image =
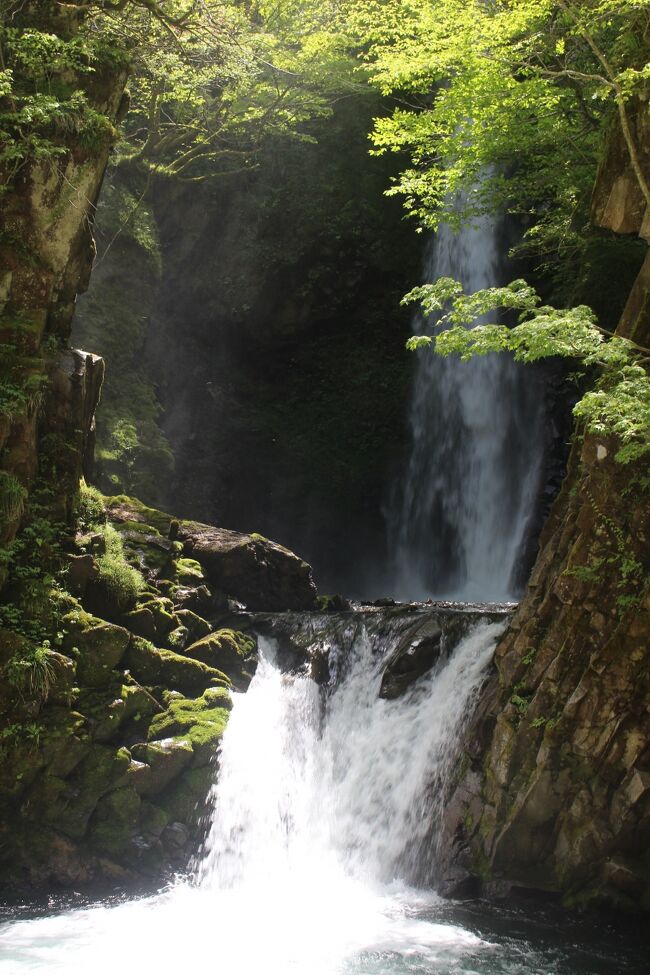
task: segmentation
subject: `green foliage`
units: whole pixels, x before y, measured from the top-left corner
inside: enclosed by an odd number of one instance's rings
[[[145,585],[144,578],[138,570],[128,564],[125,558],[123,540],[119,532],[111,524],[105,524],[102,529],[105,545],[105,551],[97,560],[99,581],[104,585],[120,609],[126,609],[133,605]]]
[[[4,471],[0,471],[0,530],[5,524],[13,522],[22,515],[27,494],[25,487],[12,475]]]
[[[0,79],[0,166],[8,176],[2,185],[6,188],[26,164],[33,161],[55,163],[58,159],[69,155],[72,145],[93,148],[107,145],[114,139],[115,131],[109,118],[93,107],[84,88],[84,79],[90,79],[101,67],[107,53],[103,40],[91,32],[65,39],[51,32],[2,26],[0,30],[0,48],[2,52]]]
[[[9,661],[5,669],[7,680],[23,695],[41,702],[45,702],[49,696],[55,673],[51,660],[51,648],[50,641],[45,640],[39,645],[30,647],[28,651],[12,657]]]
[[[410,0],[404,3],[387,3],[382,0],[359,0],[348,5],[348,27],[359,39],[372,80],[386,94],[395,96],[397,106],[391,115],[377,118],[373,139],[375,153],[408,152],[411,162],[389,192],[403,196],[407,211],[424,225],[435,228],[442,219],[457,225],[487,211],[509,210],[521,214],[528,221],[527,245],[556,265],[581,246],[581,230],[588,218],[586,205],[596,171],[604,123],[616,113],[628,122],[629,102],[643,92],[649,75],[647,34],[650,0],[601,0],[585,3],[568,0],[506,0],[500,4],[476,0]],[[635,150],[632,135],[628,143],[631,155]]]
[[[475,355],[509,351],[518,361],[533,362],[545,357],[560,356],[578,360],[588,369],[598,371],[596,386],[584,395],[574,409],[574,415],[583,421],[587,430],[600,436],[615,435],[622,444],[615,457],[622,463],[634,461],[650,451],[650,379],[644,365],[644,355],[648,352],[627,339],[607,335],[598,325],[591,309],[585,306],[563,309],[541,305],[538,294],[524,280],[517,280],[505,287],[484,289],[466,296],[461,285],[449,278],[441,278],[434,284],[415,288],[403,301],[420,301],[426,314],[437,314],[441,332],[435,336],[413,336],[407,344],[411,350],[434,343],[436,353],[444,356],[458,355],[463,362]],[[519,324],[511,328],[503,324],[472,325],[478,317],[497,311],[519,312]]]
[[[329,113],[331,100],[344,86],[351,87],[353,62],[338,34],[331,29],[337,3],[287,0],[275,4],[260,0],[252,5],[206,0],[202,3],[132,4],[125,15],[122,5],[93,11],[89,23],[105,38],[128,44],[133,68],[130,89],[131,103],[116,164],[183,181],[212,179],[255,166],[257,154],[266,140],[279,135],[302,138],[300,125],[308,119]]]
[[[105,520],[105,510],[104,497],[100,491],[92,485],[87,484],[82,478],[79,493],[79,501],[76,516],[78,526],[82,530],[88,530],[93,526]]]

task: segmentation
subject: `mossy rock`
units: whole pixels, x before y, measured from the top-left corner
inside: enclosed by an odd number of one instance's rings
[[[105,685],[110,682],[113,670],[121,661],[131,638],[129,631],[120,626],[92,618],[92,623],[87,628],[79,623],[65,637],[64,646],[69,651],[78,650],[77,677],[80,684],[95,687]]]
[[[191,638],[188,629],[184,626],[179,626],[167,634],[166,641],[165,641],[168,648],[176,652],[181,652],[186,646]]]
[[[171,820],[170,814],[157,805],[147,801],[143,800],[141,804],[141,810],[139,824],[140,829],[144,832],[150,834],[155,837],[159,837]]]
[[[217,667],[239,682],[245,677],[244,684],[250,683],[250,677],[256,666],[256,643],[254,638],[241,632],[230,629],[221,629],[205,636],[188,647],[185,652],[189,657]]]
[[[135,826],[139,818],[141,799],[135,789],[129,786],[124,786],[109,793],[99,801],[95,814],[96,821],[107,821]]]
[[[135,563],[137,567],[150,576],[156,576],[167,572],[173,566],[173,557],[175,553],[174,544],[158,534],[147,534],[130,530],[126,531],[121,530],[121,534],[124,542],[125,552],[129,561]],[[117,525],[118,531],[123,526]]]
[[[99,742],[106,742],[115,736],[120,729],[126,717],[126,709],[124,700],[121,694],[122,688],[121,678],[116,674],[115,679],[106,690],[83,693],[77,701],[77,705],[87,719],[93,740]]]
[[[201,565],[197,560],[186,558],[178,558],[175,562],[175,574],[180,584],[186,586],[197,585],[203,583],[205,578]]]
[[[166,793],[158,799],[159,804],[168,815],[170,820],[179,821],[191,827],[195,827],[207,810],[209,796],[215,777],[215,770],[208,765],[186,770]]]
[[[122,784],[131,760],[128,750],[124,748],[116,750],[104,745],[95,744],[74,771],[70,777],[64,780],[54,776],[41,776],[30,793],[27,811],[28,817],[41,819],[72,839],[82,838],[86,833],[89,821],[100,799],[107,793]]]
[[[139,603],[139,608],[147,610],[152,616],[154,621],[156,637],[161,640],[181,623],[174,614],[174,609],[172,601],[164,597],[157,597],[159,598],[150,599]]]
[[[178,690],[187,695],[201,694],[208,686],[231,687],[231,682],[227,676],[218,670],[194,659],[177,654],[170,650],[158,649],[144,639],[134,637],[122,662],[142,685],[160,686]]]
[[[122,620],[125,626],[132,633],[151,641],[155,640],[157,635],[155,619],[153,614],[149,608],[140,606],[123,616]]]
[[[94,824],[90,829],[89,840],[92,849],[119,859],[129,856],[132,852],[134,831],[134,827],[124,823],[116,823],[105,820]]]
[[[130,522],[155,528],[161,535],[168,536],[171,523],[173,519],[170,515],[153,508],[147,506],[138,500],[124,495],[118,495],[106,498],[106,510],[111,520],[119,522]]]
[[[232,705],[232,700],[226,688],[209,688],[201,697],[193,699],[179,698],[170,701],[166,711],[155,716],[150,725],[148,734],[149,740],[154,741],[161,738],[173,737],[188,741],[194,750],[194,767],[201,767],[210,763],[214,756],[226,726]]]
[[[133,746],[132,753],[135,760],[148,766],[150,771],[140,776],[135,787],[140,795],[158,795],[186,768],[192,763],[194,755],[192,745],[188,740],[180,738],[166,738],[161,740],[138,744]]]
[[[136,722],[148,720],[151,716],[159,711],[160,707],[154,698],[146,689],[134,684],[124,684],[121,689],[121,696],[125,705],[125,710],[124,717],[125,721],[134,721]]]
[[[187,629],[192,641],[197,641],[208,635],[212,631],[212,627],[205,619],[188,609],[182,609],[174,611],[176,616]]]
[[[11,732],[11,736],[3,736],[0,746],[0,800],[14,802],[22,798],[39,776],[47,762],[42,750],[29,731],[29,725],[23,727],[20,723],[15,723],[3,729]]]

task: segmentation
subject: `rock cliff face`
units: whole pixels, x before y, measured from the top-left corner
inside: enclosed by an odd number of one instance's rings
[[[484,879],[489,891],[504,891],[513,886],[561,893],[567,903],[608,903],[626,908],[650,910],[650,596],[648,589],[650,554],[647,462],[625,466],[615,461],[616,442],[589,435],[574,444],[566,478],[541,537],[539,554],[524,598],[496,653],[496,673],[486,688],[482,705],[469,734],[465,768],[449,803],[447,819],[448,881],[467,871]],[[646,219],[625,166],[623,148],[616,140],[609,150],[594,195],[595,219],[602,225],[623,232],[641,232]],[[649,266],[646,258],[617,329],[619,333],[647,346],[650,342]]]
[[[82,470],[86,436],[101,387],[101,365],[96,358],[66,351],[77,293],[86,287],[93,258],[92,219],[117,121],[122,111],[127,71],[125,63],[109,58],[98,62],[93,73],[76,74],[66,67],[52,73],[50,85],[76,83],[84,93],[88,110],[102,120],[103,128],[92,142],[78,139],[73,125],[58,131],[55,124],[50,126],[53,151],[44,158],[27,156],[14,173],[9,165],[0,175],[5,186],[0,231],[0,436],[0,544],[13,538],[38,469],[42,444],[46,444],[50,461],[65,454],[58,476],[58,495],[53,504],[53,517],[70,508]],[[16,30],[37,28],[65,39],[73,38],[85,16],[82,7],[25,3],[13,14],[12,25]],[[69,432],[71,439],[64,445],[61,438]],[[52,450],[57,439],[61,450]]]
[[[67,542],[65,590],[51,592],[57,612],[50,639],[35,649],[28,635],[0,625],[0,887],[3,894],[104,885],[120,888],[142,882],[158,882],[173,869],[186,868],[204,833],[211,786],[217,772],[217,748],[232,708],[231,689],[245,690],[256,667],[256,636],[231,629],[231,607],[241,603],[275,609],[312,608],[316,595],[308,565],[274,543],[175,519],[128,497],[103,498],[91,491],[80,514],[81,529]],[[248,618],[240,617],[240,627],[248,628]]]

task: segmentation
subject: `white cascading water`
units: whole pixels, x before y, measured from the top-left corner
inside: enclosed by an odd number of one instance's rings
[[[274,662],[272,648],[262,640],[260,665],[246,695],[238,695],[222,744],[213,820],[203,857],[196,867],[196,884],[180,883],[164,894],[114,907],[101,906],[38,920],[13,922],[0,931],[0,975],[43,971],[103,975],[119,970],[189,971],[209,965],[234,975],[338,975],[342,973],[476,973],[480,958],[492,955],[493,947],[465,928],[431,918],[440,898],[408,887],[409,863],[420,842],[429,842],[463,725],[470,715],[503,624],[480,622],[460,642],[450,657],[393,701],[378,698],[382,666],[363,627],[344,664],[345,678],[326,692],[307,677],[283,675]]]
[[[457,358],[443,359],[426,349],[420,350],[410,408],[411,449],[407,465],[395,489],[387,515],[389,548],[394,558],[390,585],[397,599],[451,598],[460,600],[509,601],[517,595],[517,566],[540,484],[544,420],[542,394],[534,372],[503,354],[485,356],[462,364]],[[455,233],[446,225],[441,226],[427,256],[425,279],[433,283],[442,276],[460,280],[468,294],[499,282],[497,223],[485,216]],[[432,332],[436,324],[416,315],[414,329]]]

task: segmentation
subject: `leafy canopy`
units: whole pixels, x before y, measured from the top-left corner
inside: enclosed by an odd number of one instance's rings
[[[458,225],[485,211],[518,212],[534,225],[527,236],[542,252],[575,236],[574,220],[581,205],[588,197],[596,170],[604,116],[616,110],[626,113],[629,100],[641,91],[649,75],[647,34],[650,26],[650,0],[435,0],[361,0],[349,7],[350,28],[364,46],[364,56],[373,82],[398,103],[391,115],[377,119],[373,136],[374,152],[407,151],[411,161],[389,192],[403,196],[408,213],[433,230],[443,220]]]
[[[116,133],[107,116],[91,108],[93,91],[100,85],[105,67],[128,70],[130,103],[114,163],[186,181],[208,179],[250,167],[265,140],[279,135],[301,138],[300,124],[309,118],[330,113],[333,99],[344,90],[361,87],[352,77],[353,61],[340,34],[333,30],[336,0],[277,0],[257,0],[243,5],[235,0],[99,0],[81,5],[53,4],[51,10],[69,10],[74,25],[61,16],[27,17],[19,0],[11,1],[7,17],[0,26],[0,162],[10,182],[29,161],[64,158],[74,144],[115,141]]]

